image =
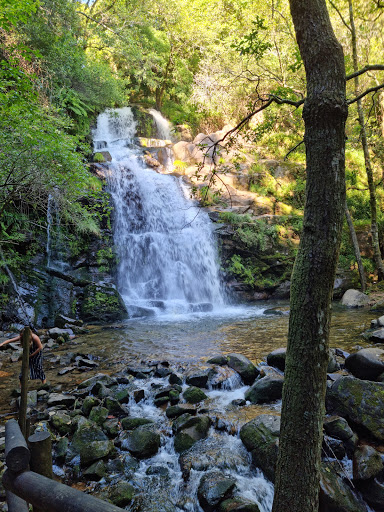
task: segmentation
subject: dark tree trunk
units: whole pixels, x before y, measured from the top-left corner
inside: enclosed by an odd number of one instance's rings
[[[339,252],[342,226],[345,209],[345,125],[347,108],[345,93],[345,75],[343,51],[333,32],[326,5],[325,0],[289,0],[299,48],[305,65],[307,81],[307,98],[304,105],[305,137],[307,169],[307,181],[303,233],[293,272],[291,291],[291,307],[282,412],[282,420],[273,512],[313,512],[318,510],[319,476],[327,366],[331,300]]]

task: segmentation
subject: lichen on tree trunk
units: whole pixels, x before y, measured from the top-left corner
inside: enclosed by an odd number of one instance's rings
[[[307,169],[306,203],[301,241],[292,276],[290,317],[282,413],[282,420],[273,512],[315,512],[318,508],[319,475],[326,380],[331,301],[339,251],[345,206],[345,124],[347,112],[343,50],[334,35],[324,0],[290,0],[290,7],[300,51],[304,62],[307,80],[307,98],[304,105],[305,137]]]

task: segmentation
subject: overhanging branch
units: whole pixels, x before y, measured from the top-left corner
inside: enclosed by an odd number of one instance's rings
[[[346,76],[346,79],[347,81],[363,74],[366,72],[373,70],[384,70],[384,65],[378,64],[374,64],[372,65],[367,65],[363,68],[351,74]]]
[[[354,103],[358,101],[367,95],[373,92],[376,92],[381,89],[384,88],[384,83],[382,83],[375,87],[370,88],[366,90],[362,93],[356,97],[351,100],[348,100],[347,103],[349,105]]]

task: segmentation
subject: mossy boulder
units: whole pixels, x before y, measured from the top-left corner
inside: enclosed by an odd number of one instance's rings
[[[160,446],[160,436],[156,429],[150,425],[142,425],[131,431],[127,437],[126,442],[126,447],[133,456],[139,459],[143,459],[151,457],[157,453]]]
[[[212,512],[216,511],[220,503],[231,496],[236,484],[236,480],[225,476],[221,471],[212,471],[203,475],[200,481],[197,494],[200,505],[205,512]]]
[[[255,404],[267,403],[276,400],[281,399],[282,395],[282,391],[284,380],[283,376],[280,375],[275,372],[274,375],[268,375],[258,380],[246,391],[245,395],[245,399]]]
[[[375,449],[371,446],[366,445],[362,445],[357,448],[354,454],[353,463],[353,476],[355,480],[367,480],[376,477],[380,474],[383,469],[383,460],[380,453]]]
[[[177,453],[182,453],[190,448],[198,441],[207,437],[211,422],[210,418],[207,416],[192,416],[189,414],[184,414],[175,420],[173,427],[173,432],[177,434],[174,439],[174,447]]]
[[[320,505],[319,510],[339,512],[367,512],[367,506],[353,493],[351,488],[341,476],[339,476],[340,468],[337,464],[329,463],[322,463],[320,474],[320,490],[319,497]]]
[[[134,488],[129,482],[123,481],[119,481],[109,487],[109,500],[115,505],[119,507],[124,507],[130,504],[132,501],[135,493]]]
[[[113,443],[109,440],[105,433],[94,423],[88,420],[79,426],[72,439],[72,442],[70,446],[70,458],[76,455],[80,455],[81,464],[86,466],[86,465],[103,458],[107,456],[114,451]]]
[[[90,420],[101,426],[106,421],[108,414],[108,409],[104,407],[98,406],[96,406],[91,409],[89,416],[89,420]]]
[[[185,390],[183,394],[183,398],[189,403],[194,404],[198,403],[206,399],[208,397],[207,396],[201,389],[197,387],[191,386]]]
[[[101,460],[99,460],[91,465],[90,467],[85,470],[83,474],[86,479],[94,481],[98,481],[102,479],[106,474],[107,473],[105,463]]]
[[[106,323],[123,320],[128,314],[124,303],[115,286],[111,284],[101,284],[91,283],[84,287],[84,296],[81,307],[81,318],[87,322],[102,323]]]
[[[279,442],[280,424],[280,417],[271,415],[260,415],[244,425],[240,431],[240,437],[247,450],[251,451],[253,463],[258,467],[260,467],[266,476],[272,481],[274,481],[275,473],[275,468],[277,460]]]
[[[383,415],[384,405],[384,383],[367,381],[348,376],[345,376],[338,379],[327,391],[327,408],[330,413],[339,415],[351,421],[366,433],[369,434],[379,441],[384,441],[384,419]]]
[[[56,411],[50,418],[49,422],[52,427],[61,435],[66,435],[71,431],[72,427],[71,423],[71,418],[66,412],[62,411]]]
[[[234,497],[221,502],[219,509],[219,512],[260,512],[259,506],[255,503],[248,501],[238,497]]]
[[[251,385],[255,380],[259,374],[259,372],[255,365],[246,357],[244,355],[236,353],[232,353],[228,355],[228,366],[240,374],[241,377],[245,384]]]
[[[92,409],[93,408],[99,405],[100,405],[100,400],[97,398],[93,396],[88,396],[84,399],[81,410],[85,416],[89,416],[90,413]]]

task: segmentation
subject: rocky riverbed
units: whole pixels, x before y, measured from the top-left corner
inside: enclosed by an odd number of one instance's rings
[[[50,430],[53,439],[55,472],[57,478],[129,510],[154,511],[270,511],[273,495],[273,482],[280,424],[280,399],[284,378],[285,348],[274,350],[256,364],[240,353],[219,354],[197,364],[172,360],[120,360],[111,367],[99,356],[83,351],[83,346],[66,331],[57,330],[50,333],[51,354],[46,353],[46,362],[60,356],[60,366],[49,374],[50,386],[34,386],[29,395],[33,430]],[[341,348],[331,351],[328,370],[327,415],[324,421],[324,434],[321,494],[322,510],[355,512],[384,509],[383,447],[384,429],[382,414],[384,407],[384,351],[379,343],[369,345],[350,354]],[[383,318],[376,318],[367,336],[378,336]],[[2,358],[16,356],[15,346],[2,352]],[[16,396],[6,405],[8,411],[15,410],[18,401]],[[58,381],[72,375],[72,382],[64,386]],[[86,378],[83,372],[91,372],[92,377]]]

